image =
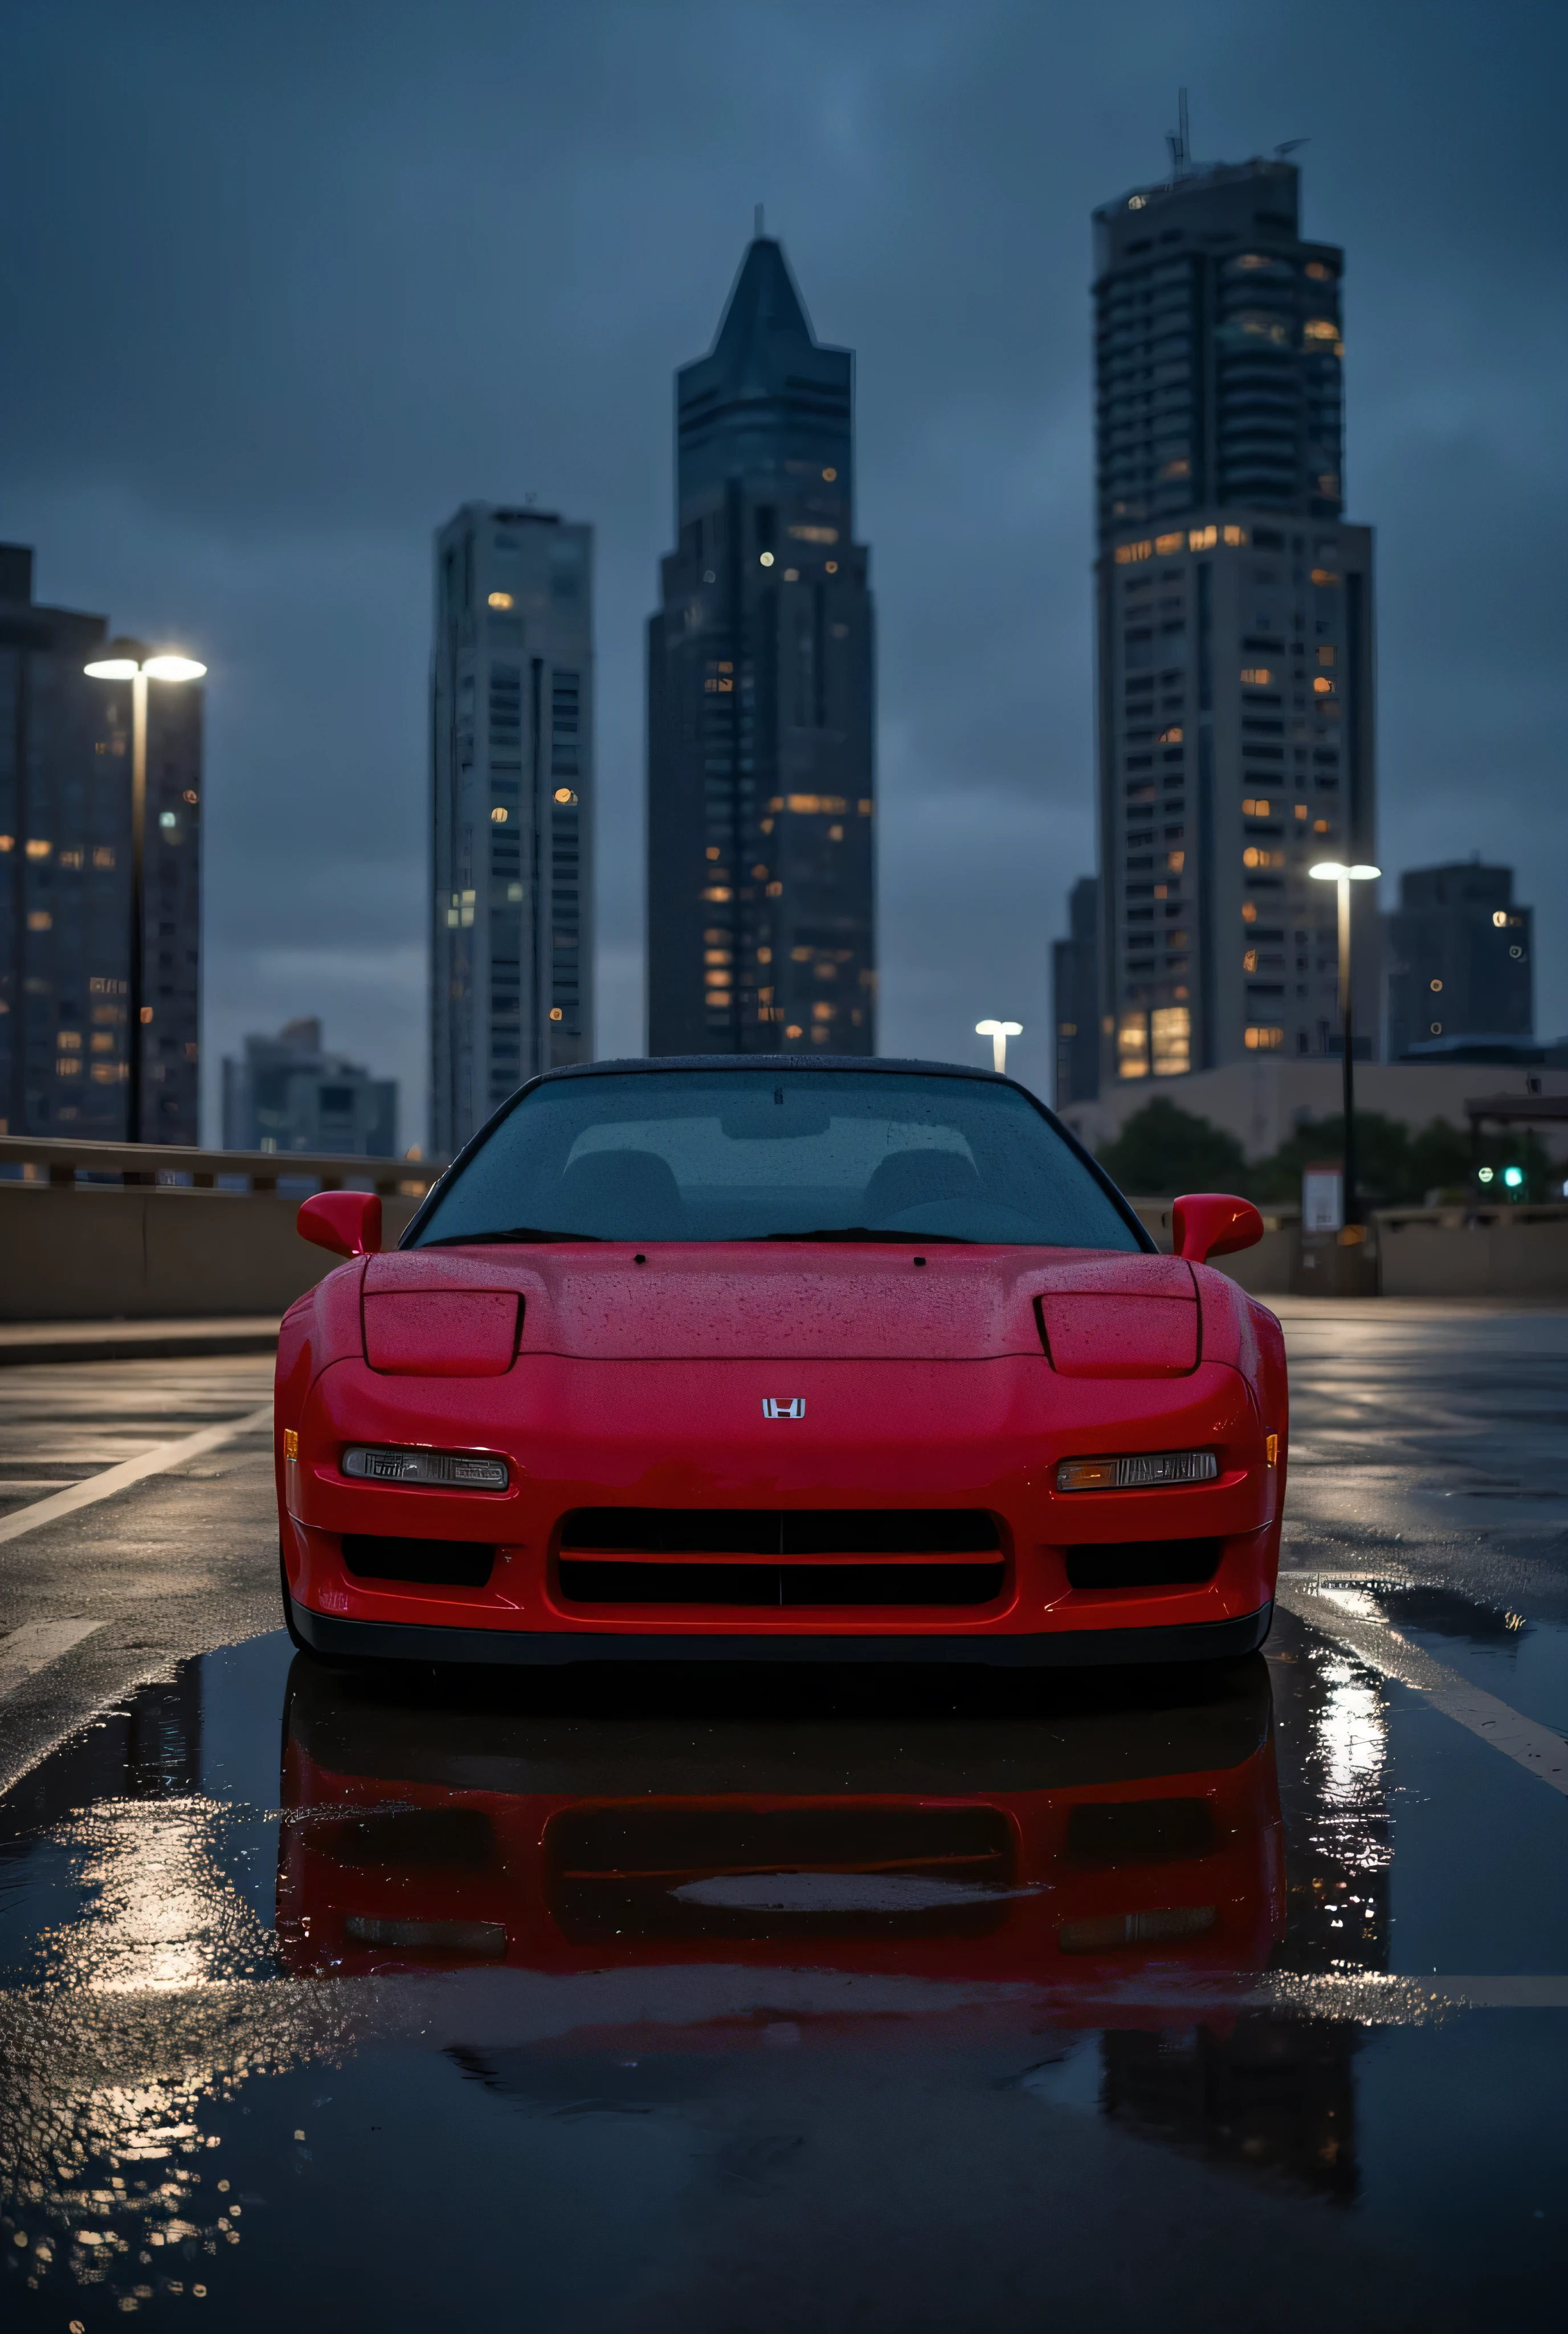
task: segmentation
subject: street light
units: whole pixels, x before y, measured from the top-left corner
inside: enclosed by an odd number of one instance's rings
[[[992,1038],[995,1071],[999,1075],[1005,1075],[1006,1038],[1022,1034],[1022,1025],[1015,1022],[986,1018],[976,1024],[976,1034]]]
[[[176,683],[199,680],[208,669],[194,660],[173,654],[149,654],[142,643],[124,637],[108,642],[103,655],[83,666],[85,676],[109,681],[132,682],[132,762],[131,786],[130,952],[128,993],[128,1141],[141,1141],[142,1028],[152,1018],[151,1008],[143,1005],[144,925],[144,882],[148,680]]]
[[[1352,968],[1351,883],[1379,879],[1381,871],[1377,866],[1324,862],[1313,866],[1308,873],[1314,880],[1336,882],[1338,888],[1338,936],[1339,985],[1343,1036],[1342,1076],[1344,1220],[1347,1225],[1355,1221],[1356,1165],[1354,1127],[1353,1037]]]

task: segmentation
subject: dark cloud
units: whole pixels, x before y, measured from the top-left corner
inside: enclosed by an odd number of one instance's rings
[[[1556,5],[1293,7],[1222,0],[1069,7],[1049,0],[592,0],[539,7],[462,0],[32,9],[11,0],[0,76],[1,312],[7,323],[0,533],[38,543],[43,592],[197,648],[210,661],[208,1052],[298,1010],[422,1095],[426,670],[430,530],[463,499],[533,493],[599,527],[604,1046],[638,1043],[640,969],[641,629],[669,527],[671,371],[707,345],[759,198],[785,241],[819,333],[859,351],[861,516],[880,605],[884,1046],[979,1059],[973,1020],[1000,1011],[1026,1023],[1018,1066],[1046,1082],[1047,958],[1069,882],[1092,863],[1087,212],[1159,168],[1178,81],[1190,86],[1198,152],[1238,158],[1302,135],[1309,230],[1348,245],[1350,507],[1380,528],[1383,864],[1478,850],[1512,859],[1541,915],[1541,1027],[1568,1027],[1561,641],[1568,495],[1559,114],[1568,20]]]

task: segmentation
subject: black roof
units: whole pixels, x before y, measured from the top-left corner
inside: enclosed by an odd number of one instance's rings
[[[983,1067],[913,1058],[852,1056],[758,1053],[740,1055],[717,1055],[638,1056],[565,1066],[540,1073],[529,1085],[600,1074],[655,1073],[671,1070],[747,1070],[813,1072],[823,1069],[861,1073],[920,1074],[977,1079],[1011,1086],[1018,1083]]]

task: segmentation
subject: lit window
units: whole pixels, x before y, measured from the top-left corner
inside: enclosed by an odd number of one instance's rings
[[[57,863],[61,868],[68,870],[78,870],[82,868],[84,854],[81,848],[61,851]]]
[[[753,879],[756,881],[765,881],[768,874],[768,868],[764,864],[759,863],[754,865],[751,871]]]
[[[52,929],[52,916],[46,911],[36,911],[29,912],[27,919],[27,929],[31,931],[45,931]]]
[[[784,887],[782,882],[776,880],[767,883],[765,889],[765,896],[770,898],[782,897]]]
[[[1146,540],[1117,546],[1113,554],[1115,564],[1133,564],[1146,560],[1152,556],[1154,547],[1151,541]]]
[[[110,1031],[99,1030],[92,1034],[91,1039],[91,1049],[96,1053],[110,1053],[113,1051],[115,1044],[114,1037]]]
[[[1188,540],[1189,550],[1195,552],[1212,547],[1217,543],[1219,530],[1212,524],[1204,527],[1189,530]]]
[[[570,805],[577,803],[579,797],[571,788],[563,786],[554,790],[553,799],[557,804]]]
[[[9,834],[0,834],[0,853],[9,853],[14,848],[14,838]]]
[[[1258,950],[1255,948],[1249,948],[1244,951],[1243,961],[1243,970],[1248,973],[1256,973],[1258,962]]]
[[[706,856],[709,862],[717,862],[720,856],[720,849],[717,846],[707,846]]]
[[[830,826],[828,832],[830,839],[838,842],[842,842],[843,838],[843,826],[836,824]]]
[[[82,1072],[82,1063],[78,1057],[68,1056],[63,1056],[56,1060],[56,1075],[62,1078],[79,1077]]]
[[[1316,834],[1326,835],[1331,832],[1330,821],[1324,818],[1320,818],[1313,822],[1313,831]]]
[[[1186,1075],[1190,1066],[1190,1011],[1185,1005],[1154,1008],[1150,1016],[1152,1068],[1156,1076]]]
[[[1244,686],[1265,687],[1269,685],[1273,678],[1271,670],[1266,668],[1250,668],[1241,670],[1240,680]]]
[[[504,806],[496,806],[492,809],[490,815],[494,825],[505,825],[508,819],[508,810]]]
[[[1307,820],[1308,815],[1307,805],[1299,804],[1294,806],[1294,816],[1297,821],[1303,823]]]
[[[800,571],[796,568],[787,568],[784,572],[784,580],[793,583],[800,581]]]
[[[770,947],[760,947],[755,951],[756,960],[759,965],[771,965],[773,959],[773,952]]]
[[[159,813],[159,821],[160,828],[167,830],[175,828],[177,825],[177,815],[174,812],[166,810]]]
[[[726,969],[709,969],[705,971],[705,983],[710,990],[718,989],[728,989],[732,984],[733,973]]]
[[[833,560],[829,560],[824,563],[825,573],[829,574],[836,574],[838,571],[838,563]]]
[[[1140,195],[1134,194],[1128,198],[1128,207],[1131,210],[1140,210],[1146,207],[1146,198]]]
[[[112,847],[96,846],[92,853],[92,864],[94,868],[111,870],[115,864],[115,854]],[[0,842],[8,847],[9,838],[0,838]]]
[[[50,841],[42,839],[30,839],[25,844],[25,856],[35,861],[47,858],[50,854],[53,847]]]
[[[1429,985],[1431,991],[1436,992],[1440,992],[1444,986],[1442,979],[1434,978],[1430,980]],[[63,1037],[62,1043],[65,1042]]]
[[[1284,1045],[1284,1033],[1283,1027],[1268,1025],[1246,1025],[1244,1033],[1244,1044],[1247,1050],[1274,1050]]]
[[[495,591],[488,595],[488,604],[491,608],[500,610],[509,610],[515,605],[514,597],[511,593],[502,591]]]
[[[1160,556],[1168,556],[1181,551],[1184,546],[1184,535],[1180,531],[1162,535],[1155,539],[1155,550]]]
[[[862,817],[869,817],[872,815],[873,805],[871,798],[859,798],[857,805],[858,814]]]
[[[765,551],[759,555],[759,564],[765,568],[771,568],[774,564],[774,555],[770,551]]]
[[[1233,547],[1243,546],[1246,544],[1247,539],[1245,528],[1233,525],[1227,525],[1223,529],[1223,541],[1226,545]]]
[[[714,902],[726,902],[732,899],[732,892],[728,887],[721,885],[713,885],[704,890],[702,896],[705,900]]]
[[[1326,668],[1332,668],[1336,661],[1336,650],[1332,645],[1323,644],[1317,648],[1317,662]]]
[[[836,482],[838,475],[836,468],[832,467],[823,468],[822,475],[824,481],[830,483]]]
[[[66,1030],[58,1031],[57,1043],[61,1050],[80,1051],[83,1043],[81,1031]]]
[[[710,948],[705,950],[704,963],[710,966],[730,965],[733,961],[733,956],[731,950],[726,948]]]
[[[1285,855],[1283,851],[1273,851],[1256,846],[1249,846],[1243,852],[1243,863],[1246,867],[1265,869],[1274,867],[1284,867],[1285,863]]]
[[[561,1022],[563,1018],[563,1009],[557,1007],[550,1009],[549,1018],[553,1022]]]
[[[1190,475],[1190,462],[1183,457],[1168,461],[1160,469],[1159,476],[1162,480],[1175,480],[1184,478]]]
[[[182,798],[187,804],[193,806],[197,805],[198,797],[196,791],[188,789],[184,793]]]
[[[1183,740],[1184,732],[1181,725],[1178,724],[1167,728],[1160,732],[1159,741],[1161,745],[1180,744]]]
[[[1271,803],[1269,798],[1244,798],[1242,805],[1244,815],[1248,816],[1267,817],[1271,815]]]
[[[1340,328],[1337,323],[1331,319],[1315,318],[1306,321],[1303,329],[1305,337],[1309,340],[1336,342],[1339,337]]]
[[[1149,1074],[1149,1037],[1146,1018],[1142,1012],[1122,1014],[1117,1030],[1118,1075],[1123,1078],[1141,1078]]]
[[[1324,675],[1317,675],[1313,680],[1313,690],[1315,694],[1325,696],[1333,694],[1334,684],[1332,679]]]
[[[836,544],[839,539],[839,530],[833,527],[805,524],[790,526],[785,531],[792,539],[829,545]],[[771,555],[765,555],[771,564]]]
[[[811,1010],[814,1020],[819,1023],[829,1023],[835,1018],[836,1008],[825,1000],[815,1000]]]
[[[1249,923],[1255,921],[1257,914],[1257,910],[1255,903],[1249,902],[1244,903],[1241,910],[1241,913],[1243,921]]]
[[[1172,850],[1167,855],[1168,866],[1173,873],[1180,873],[1184,868],[1185,853],[1181,850]]]
[[[1342,579],[1337,572],[1319,567],[1312,569],[1312,581],[1314,585],[1323,588],[1337,586]]]
[[[1492,921],[1495,927],[1501,928],[1505,927],[1507,921],[1506,911],[1493,911]]]
[[[803,1034],[802,1025],[786,1025],[785,1034],[787,1039],[799,1039]]]
[[[1307,276],[1315,281],[1334,281],[1334,272],[1330,266],[1320,261],[1308,262],[1304,271]]]

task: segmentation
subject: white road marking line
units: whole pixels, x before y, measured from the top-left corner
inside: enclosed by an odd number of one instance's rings
[[[1560,1734],[1535,1723],[1411,1644],[1378,1614],[1368,1591],[1317,1584],[1317,1575],[1281,1580],[1278,1601],[1295,1615],[1347,1646],[1371,1668],[1428,1695],[1437,1708],[1534,1774],[1563,1797],[1568,1797],[1568,1744]]]
[[[140,1454],[0,1519],[0,1543],[111,1496],[130,1485],[196,1458],[243,1434],[270,1427],[273,1413],[271,1403],[240,1418],[204,1429],[177,1442],[159,1444]]]
[[[77,1644],[104,1625],[102,1622],[73,1619],[24,1624],[0,1641],[0,1698],[6,1696],[33,1674],[57,1660]]]

